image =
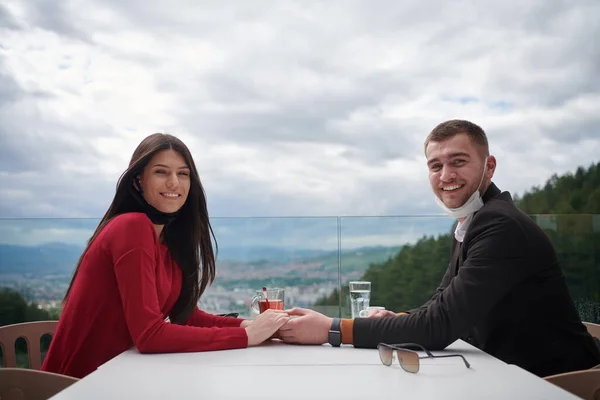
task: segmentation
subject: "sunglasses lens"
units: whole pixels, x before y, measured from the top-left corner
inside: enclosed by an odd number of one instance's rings
[[[381,362],[385,365],[389,367],[392,363],[392,359],[393,353],[392,349],[385,346],[378,346],[378,350]]]
[[[402,368],[406,371],[412,373],[417,373],[419,370],[419,358],[418,353],[409,351],[401,350],[397,350],[397,354],[399,362]]]

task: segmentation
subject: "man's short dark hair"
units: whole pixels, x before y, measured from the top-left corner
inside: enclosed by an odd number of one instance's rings
[[[480,146],[484,151],[484,156],[489,155],[489,148],[486,135],[482,128],[472,122],[464,120],[450,120],[438,124],[430,133],[426,138],[424,146],[425,150],[430,142],[441,142],[449,139],[458,134],[464,133],[467,134],[472,141]]]

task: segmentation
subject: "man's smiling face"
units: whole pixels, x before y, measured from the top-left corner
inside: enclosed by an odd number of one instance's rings
[[[482,176],[484,172],[484,166],[485,156],[480,146],[474,143],[466,133],[460,133],[443,141],[430,141],[426,148],[426,154],[430,183],[435,195],[449,208],[457,208],[462,206],[477,189],[481,183],[480,190],[482,194],[489,185],[495,169],[496,162],[493,156],[488,156],[486,173],[482,183]]]

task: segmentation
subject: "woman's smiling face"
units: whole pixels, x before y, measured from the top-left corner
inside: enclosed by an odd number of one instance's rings
[[[171,149],[158,151],[150,160],[144,169],[140,177],[140,183],[143,195],[146,201],[155,208],[166,213],[172,213],[177,211],[184,205],[188,195],[190,187],[190,170],[183,156],[179,153]]]

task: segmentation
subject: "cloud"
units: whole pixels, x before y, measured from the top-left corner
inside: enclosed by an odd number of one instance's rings
[[[63,36],[67,36],[90,42],[88,36],[72,22],[76,19],[72,18],[71,10],[66,2],[53,2],[45,0],[28,0],[25,2],[18,3],[18,6],[13,4],[12,10],[5,6],[0,8],[0,15],[5,16],[7,22],[6,26],[11,29],[20,30],[18,29],[28,30],[32,28],[37,28]]]
[[[20,28],[19,24],[12,14],[10,10],[4,5],[0,4],[0,28],[5,29],[17,30]]]
[[[600,51],[592,39],[600,34],[600,3],[593,1],[533,1],[500,3],[421,1],[380,1],[377,8],[367,1],[234,1],[221,4],[209,1],[150,2],[137,0],[64,2],[58,5],[39,0],[1,6],[0,91],[0,217],[101,217],[113,197],[115,184],[137,144],[147,135],[161,130],[181,137],[192,150],[207,193],[211,216],[259,216],[440,215],[428,185],[422,146],[425,136],[438,122],[453,118],[472,119],[487,131],[492,152],[499,159],[495,180],[500,187],[517,194],[543,183],[554,173],[562,174],[599,161]]]

